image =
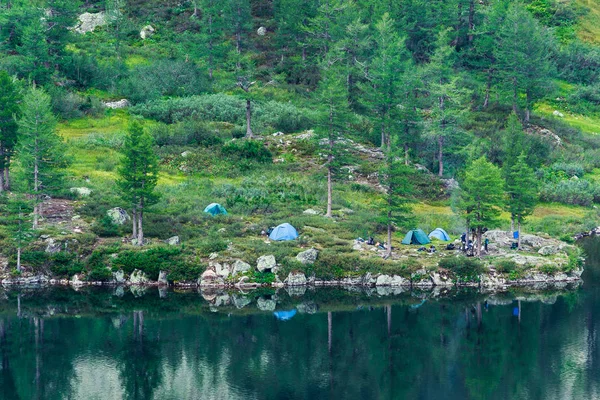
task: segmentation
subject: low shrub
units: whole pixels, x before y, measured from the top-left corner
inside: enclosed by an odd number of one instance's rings
[[[183,262],[172,265],[168,271],[167,277],[169,281],[175,282],[177,281],[181,282],[186,281],[196,281],[200,275],[204,272],[205,266],[197,264],[190,264]]]
[[[484,265],[477,259],[465,257],[447,257],[440,260],[439,266],[452,272],[460,282],[475,282],[479,281],[479,276],[486,271]]]
[[[234,159],[243,160],[252,160],[261,163],[271,163],[273,156],[269,149],[266,148],[262,142],[251,140],[240,140],[238,141],[232,141],[223,146],[222,151],[223,155]]]
[[[169,270],[170,267],[181,261],[179,257],[182,251],[178,248],[155,247],[147,250],[129,250],[120,252],[116,258],[112,262],[113,269],[122,269],[125,273],[130,274],[136,269],[143,271],[151,280],[157,280],[160,270]]]
[[[94,233],[100,237],[114,237],[119,235],[119,227],[113,222],[111,218],[106,215],[99,220],[96,220],[92,225],[91,229],[93,233]]]
[[[554,264],[546,264],[540,267],[539,266],[539,271],[542,273],[549,275],[553,275],[559,271],[559,267]]]
[[[501,273],[505,273],[507,274],[517,269],[517,265],[515,261],[511,260],[497,260],[494,266],[497,272]]]

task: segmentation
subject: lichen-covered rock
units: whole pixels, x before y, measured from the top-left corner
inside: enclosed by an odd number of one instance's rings
[[[301,272],[290,272],[288,276],[283,282],[289,286],[303,286],[307,284],[307,280],[305,274]]]
[[[392,277],[388,275],[379,275],[377,278],[375,286],[391,286],[392,281]]]
[[[75,273],[69,282],[71,286],[81,286],[85,284],[86,283],[82,280],[80,275]]]
[[[108,108],[109,109],[124,109],[130,106],[132,104],[126,99],[120,99],[122,100],[106,102],[103,103],[104,107]]]
[[[119,207],[115,207],[107,211],[107,215],[115,225],[122,225],[131,220],[131,218],[125,210]]]
[[[229,264],[222,264],[216,263],[215,266],[215,271],[220,277],[225,278],[229,277],[231,273],[231,270]]]
[[[409,279],[403,277],[398,275],[393,275],[390,284],[393,287],[406,286],[410,286],[411,283]]]
[[[124,283],[125,281],[124,271],[123,270],[119,270],[117,271],[112,273],[113,277],[113,281],[120,284],[120,283]]]
[[[438,273],[439,272],[434,272],[430,274],[430,277],[432,281],[435,286],[452,286],[454,283],[450,277],[444,274]]]
[[[310,208],[303,211],[303,214],[308,215],[321,215],[322,213],[321,211],[314,209],[313,209]]]
[[[45,252],[48,253],[52,254],[60,252],[62,247],[62,244],[58,241],[52,238],[48,238],[46,241],[46,245]]]
[[[267,29],[264,27],[262,26],[257,29],[257,34],[260,36],[265,36],[267,32]]]
[[[159,271],[158,281],[158,284],[163,286],[168,285],[167,274],[167,273],[168,272],[160,270],[162,271]]]
[[[209,269],[205,270],[207,271],[204,271],[200,278],[199,277],[198,284],[201,286],[212,286],[223,285],[224,283],[223,279],[214,271]]]
[[[275,300],[271,299],[268,299],[261,297],[257,300],[257,306],[259,310],[264,311],[268,311],[273,312],[276,308],[276,304]]]
[[[314,264],[314,263],[317,259],[318,255],[318,250],[312,248],[297,254],[296,259],[303,264],[307,265]]]
[[[180,237],[178,236],[173,236],[165,241],[166,244],[173,246],[179,245],[180,243]]]
[[[257,259],[257,270],[261,272],[272,272],[276,267],[276,260],[274,256],[272,255],[264,255],[266,256],[262,256]]]
[[[251,265],[245,262],[240,260],[237,260],[233,263],[232,268],[233,268],[232,273],[234,275],[246,272],[252,269]]]
[[[94,31],[96,27],[106,25],[106,15],[104,12],[94,13],[86,13],[79,15],[78,19],[79,21],[77,25],[73,28],[76,33],[83,34]]]
[[[129,278],[129,283],[133,285],[141,285],[146,284],[150,281],[146,275],[143,271],[136,269],[135,269],[132,273]]]
[[[547,245],[542,247],[538,250],[539,255],[547,256],[555,254],[562,250],[560,245]]]
[[[154,35],[156,31],[154,27],[150,25],[147,25],[143,27],[140,32],[140,36],[142,39],[146,39]]]

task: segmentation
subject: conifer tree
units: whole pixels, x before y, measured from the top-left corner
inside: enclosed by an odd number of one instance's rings
[[[45,190],[51,189],[52,185],[60,176],[60,169],[66,167],[66,159],[64,153],[64,143],[56,132],[56,118],[52,113],[50,96],[44,90],[33,87],[24,96],[20,111],[21,117],[18,122],[19,130],[19,152],[18,157],[24,174],[27,188],[34,201],[33,229],[37,229],[41,210],[41,200]]]
[[[17,271],[21,271],[21,258],[22,250],[27,243],[31,242],[34,238],[32,230],[32,222],[31,215],[32,211],[31,204],[24,196],[16,195],[7,199],[6,210],[5,216],[3,223],[7,230],[10,238],[13,242],[16,248],[17,256],[16,267]]]
[[[18,104],[20,96],[17,88],[11,77],[4,71],[0,71],[0,192],[6,190],[10,190],[10,164],[17,142],[18,134],[18,127],[16,119],[19,112],[19,108]]]
[[[506,192],[508,196],[508,200],[506,204],[506,209],[511,215],[512,220],[516,222],[518,235],[518,246],[520,249],[521,240],[521,236],[520,232],[522,223],[526,217],[532,214],[538,201],[537,190],[538,184],[533,169],[527,165],[525,153],[521,153],[512,167],[506,179]]]
[[[555,66],[552,61],[552,55],[553,39],[551,35],[545,28],[541,27],[537,20],[525,9],[521,3],[515,2],[509,6],[504,21],[497,34],[496,51],[495,55],[503,87],[510,93],[513,110],[516,114],[519,101],[519,95],[523,95],[525,99],[525,122],[529,122],[531,110],[534,102],[547,94],[552,88],[553,84],[551,79],[555,71]]]
[[[458,207],[467,220],[467,233],[470,229],[474,227],[476,234],[475,249],[476,255],[481,256],[481,249],[483,229],[486,228],[490,229],[500,225],[499,217],[501,213],[501,208],[503,204],[504,187],[504,183],[502,179],[500,169],[485,159],[485,157],[481,157],[470,164],[466,169],[464,179],[461,185],[459,196],[459,203]]]
[[[144,211],[158,200],[157,195],[154,190],[157,184],[159,168],[158,158],[154,152],[152,136],[145,130],[139,122],[134,121],[129,128],[123,147],[123,157],[119,173],[120,179],[118,183],[124,198],[132,206],[133,234],[134,242],[139,246],[144,245],[143,221]]]
[[[333,179],[341,164],[343,155],[342,149],[343,142],[339,140],[346,132],[348,119],[350,118],[350,114],[347,102],[347,91],[344,82],[344,71],[335,64],[326,62],[322,74],[322,79],[319,85],[317,96],[318,102],[321,106],[320,119],[317,132],[322,139],[321,143],[325,143],[327,161],[324,165],[327,169],[327,208],[326,217],[332,217]]]

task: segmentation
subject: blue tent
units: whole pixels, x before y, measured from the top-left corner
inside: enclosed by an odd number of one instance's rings
[[[287,241],[294,240],[298,237],[298,233],[294,227],[288,223],[284,223],[273,229],[269,236],[270,240],[281,241]]]
[[[293,309],[289,311],[278,311],[274,312],[274,315],[278,320],[285,321],[289,320],[295,316],[297,312],[296,309]]]
[[[221,214],[226,215],[227,215],[227,211],[224,207],[217,203],[210,203],[204,210],[205,213],[209,213],[213,216]]]
[[[437,228],[427,236],[431,239],[435,238],[444,241],[449,241],[451,240],[449,235],[448,234],[444,229],[440,228]]]

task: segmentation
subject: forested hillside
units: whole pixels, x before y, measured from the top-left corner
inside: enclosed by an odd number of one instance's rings
[[[444,227],[452,236],[474,227],[479,244],[486,228],[523,229],[566,239],[600,225],[600,217],[594,205],[600,198],[600,6],[594,0],[301,0],[0,0],[0,159],[2,200],[1,255],[12,268],[51,269],[54,275],[68,277],[83,271],[88,279],[110,279],[105,264],[129,273],[152,263],[146,273],[156,278],[160,269],[169,269],[172,281],[196,278],[213,252],[252,261],[270,251],[287,269],[300,268],[293,257],[300,247],[316,247],[322,251],[314,270],[319,274],[332,265],[358,271],[372,265],[352,250],[352,240],[362,235],[398,245],[406,229]],[[270,245],[260,231],[287,221],[300,231],[300,242]],[[206,204],[220,202],[230,214],[213,218],[202,212]],[[122,221],[108,210],[125,209],[138,224]],[[165,246],[162,241],[177,236],[182,246]],[[253,279],[274,279],[263,274]]]

